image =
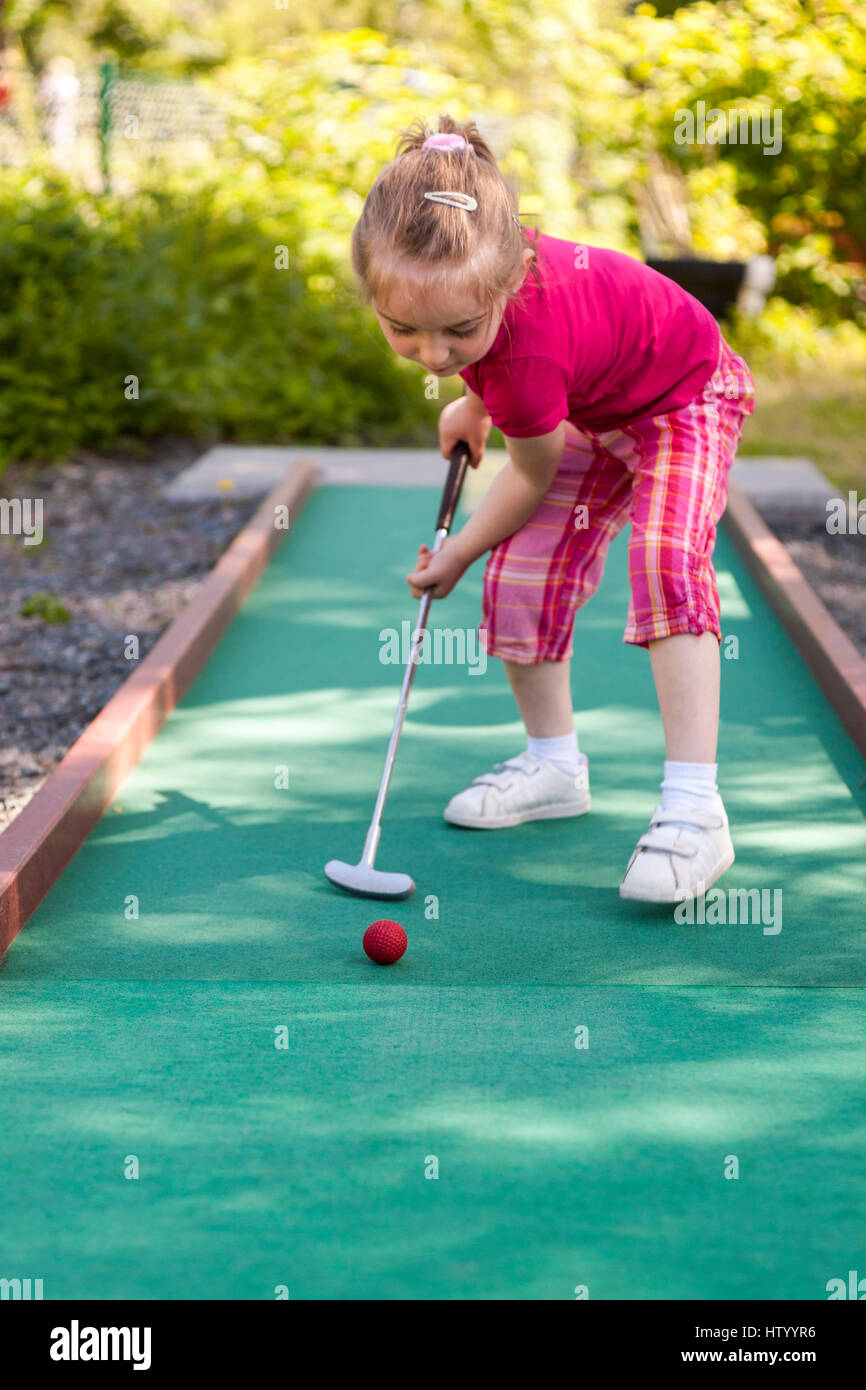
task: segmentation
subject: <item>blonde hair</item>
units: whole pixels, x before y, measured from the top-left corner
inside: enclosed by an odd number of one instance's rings
[[[519,222],[517,194],[500,171],[491,150],[473,122],[460,124],[446,114],[438,117],[438,132],[431,131],[421,118],[416,118],[398,140],[396,157],[379,174],[367,196],[351,242],[352,262],[364,302],[370,303],[410,264],[411,286],[424,296],[441,291],[444,273],[451,291],[473,295],[489,309],[513,296],[515,282],[520,276],[527,242]],[[426,192],[441,190],[466,194],[477,201],[474,211],[424,198]],[[424,141],[435,132],[461,135],[469,147],[422,149]],[[533,248],[532,271],[536,273],[537,252]]]

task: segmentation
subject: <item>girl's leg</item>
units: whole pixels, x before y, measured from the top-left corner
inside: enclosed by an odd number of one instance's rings
[[[574,722],[570,681],[570,658],[560,661],[547,660],[531,665],[505,660],[503,664],[528,735],[532,738],[553,738],[571,735],[574,730]]]
[[[716,758],[719,715],[720,656],[718,640],[713,632],[707,631],[701,634],[681,633],[649,642],[651,663],[665,736],[666,759],[686,763],[713,764]]]
[[[530,739],[560,738],[575,730],[570,687],[570,662],[575,614],[598,589],[610,540],[627,521],[631,491],[631,476],[625,465],[601,447],[596,439],[568,425],[563,459],[548,494],[529,522],[493,550],[485,569],[483,627],[488,632],[487,654],[501,658]]]
[[[725,809],[716,784],[721,634],[718,591],[712,564],[716,527],[724,507],[728,474],[745,416],[752,411],[751,382],[744,365],[724,348],[722,357],[740,394],[729,395],[713,380],[689,407],[626,432],[636,467],[629,552],[632,592],[626,639],[649,649],[665,736],[666,754],[661,803],[653,813],[649,832],[640,838],[619,891],[624,897],[668,903],[701,895],[722,875],[734,857]]]
[[[532,820],[581,815],[590,808],[588,758],[580,753],[575,729],[570,683],[570,661],[575,611],[596,591],[610,538],[626,523],[632,482],[626,467],[574,427],[569,427],[562,463],[547,495],[531,519],[511,537],[493,549],[485,568],[482,628],[487,632],[487,654],[501,658],[528,735],[528,749],[480,777],[450,801],[443,814],[451,823],[476,828],[501,828]]]
[[[504,660],[505,669],[528,734],[527,750],[495,766],[494,770],[474,779],[472,785],[451,799],[444,811],[445,819],[455,824],[476,829],[505,828],[533,820],[580,816],[591,808],[587,757],[580,753],[574,723],[570,684],[570,660],[559,660],[545,659],[534,664]]]

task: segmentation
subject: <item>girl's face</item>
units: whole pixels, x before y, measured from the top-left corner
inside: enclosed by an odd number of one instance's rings
[[[499,331],[505,309],[505,300],[491,310],[472,297],[450,296],[444,293],[427,299],[408,295],[397,280],[373,307],[388,343],[397,354],[418,363],[435,375],[453,375],[483,357],[491,347]],[[515,291],[523,281],[532,253],[528,249],[524,254],[523,270],[515,287]]]

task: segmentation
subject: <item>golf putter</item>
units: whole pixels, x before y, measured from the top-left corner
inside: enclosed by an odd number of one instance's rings
[[[397,713],[387,752],[385,763],[373,814],[360,861],[355,866],[336,860],[329,861],[324,868],[325,875],[332,884],[356,896],[390,900],[405,899],[413,895],[417,886],[408,874],[383,872],[374,867],[381,831],[381,821],[417,664],[417,658],[426,627],[432,595],[428,589],[422,597],[417,625],[412,636],[412,645],[403,680]],[[450,456],[448,474],[441,500],[432,554],[439,552],[452,526],[470,457],[468,446],[464,441],[458,441]]]

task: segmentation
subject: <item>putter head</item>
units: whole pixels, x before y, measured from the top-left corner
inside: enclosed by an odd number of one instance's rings
[[[325,865],[324,874],[330,882],[343,890],[356,896],[388,900],[397,900],[412,897],[417,887],[409,875],[378,871],[361,862],[355,866],[336,860],[331,860]]]

